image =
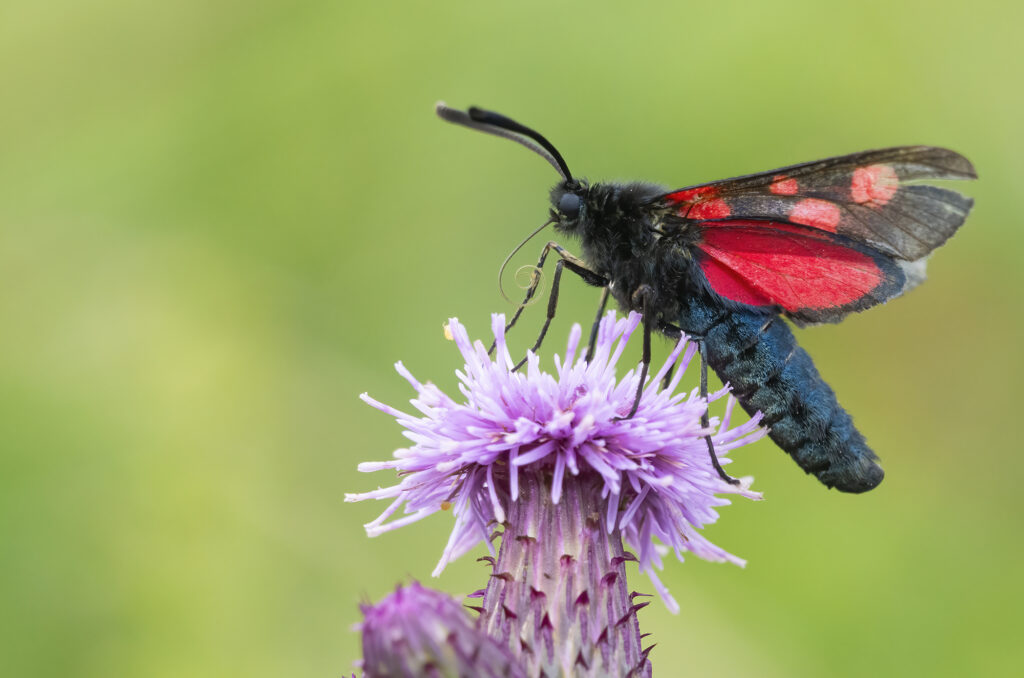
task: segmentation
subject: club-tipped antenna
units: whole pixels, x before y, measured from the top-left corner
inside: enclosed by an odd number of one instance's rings
[[[468,112],[451,108],[442,102],[438,102],[435,108],[437,115],[446,121],[514,141],[536,153],[549,162],[566,181],[572,181],[572,176],[562,156],[552,144],[539,133],[500,114],[473,107]]]

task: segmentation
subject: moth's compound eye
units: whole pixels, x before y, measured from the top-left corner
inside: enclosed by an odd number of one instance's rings
[[[574,219],[578,217],[581,208],[582,202],[579,196],[573,193],[564,193],[559,200],[558,209],[563,215],[569,219]]]

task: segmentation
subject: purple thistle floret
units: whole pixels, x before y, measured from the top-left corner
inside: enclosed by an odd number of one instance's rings
[[[482,678],[525,678],[527,672],[507,648],[478,629],[475,621],[455,598],[413,582],[406,586],[400,586],[377,604],[360,606],[365,619],[360,625],[363,643],[362,667],[366,677],[407,677],[476,676]]]
[[[497,343],[494,361],[481,342],[471,343],[464,327],[453,318],[447,328],[467,363],[458,374],[465,403],[456,402],[430,383],[419,383],[399,361],[395,369],[411,383],[418,395],[411,402],[421,416],[406,414],[362,394],[363,401],[396,418],[414,445],[395,451],[393,461],[360,463],[359,471],[397,470],[402,477],[400,484],[370,492],[346,495],[346,501],[393,499],[391,505],[365,528],[371,537],[419,520],[442,509],[452,508],[456,522],[434,575],[438,575],[448,563],[483,542],[494,552],[489,538],[494,523],[505,523],[508,508],[520,497],[520,474],[541,469],[550,475],[551,501],[558,504],[566,477],[599,476],[600,495],[607,509],[603,519],[606,531],[619,530],[671,611],[679,609],[654,572],[663,568],[662,556],[672,550],[680,561],[686,550],[710,561],[745,562],[706,540],[697,530],[718,518],[716,507],[730,503],[722,494],[737,494],[756,500],[761,495],[750,490],[750,477],[735,486],[723,481],[711,464],[704,436],[710,434],[721,464],[728,464],[727,453],[764,435],[759,416],[730,429],[735,400],[730,396],[722,419],[712,418],[708,430],[700,422],[708,404],[696,392],[672,394],[696,351],[696,344],[680,341],[659,371],[647,381],[635,416],[623,420],[633,406],[640,369],[631,370],[617,381],[615,366],[642,317],[634,312],[618,321],[612,311],[600,321],[594,354],[589,363],[580,351],[581,327],[573,326],[564,360],[555,355],[555,374],[542,373],[537,355],[529,354],[525,370],[513,372],[514,362],[505,344],[503,315],[492,316],[492,329]],[[666,388],[662,388],[662,378],[677,367]],[[708,398],[713,401],[727,394],[726,387]],[[404,506],[405,516],[391,519]]]

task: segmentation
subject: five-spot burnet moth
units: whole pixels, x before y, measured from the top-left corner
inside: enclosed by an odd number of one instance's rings
[[[648,183],[592,183],[572,175],[558,150],[540,134],[500,114],[475,108],[463,112],[438,103],[436,111],[444,120],[516,141],[544,157],[562,176],[550,193],[550,220],[557,232],[578,238],[583,251],[580,259],[552,241],[543,248],[537,271],[551,250],[559,254],[548,307],[548,324],[555,312],[561,270],[567,268],[603,291],[599,317],[610,292],[622,309],[642,312],[644,327],[644,378],[649,361],[651,330],[676,338],[682,333],[699,344],[703,375],[710,364],[748,413],[761,412],[770,437],[802,467],[826,485],[847,492],[863,492],[878,486],[884,475],[876,457],[781,317],[800,325],[835,321],[898,296],[924,280],[925,258],[955,233],[971,209],[972,200],[954,191],[914,181],[977,178],[970,161],[943,147],[911,146],[861,152],[675,190]],[[534,295],[539,277],[535,275],[523,305]],[[712,463],[722,472],[709,441]]]

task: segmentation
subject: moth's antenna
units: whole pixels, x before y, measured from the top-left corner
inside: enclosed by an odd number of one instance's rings
[[[435,108],[437,115],[446,121],[514,141],[536,153],[549,162],[567,182],[573,178],[562,156],[548,140],[535,131],[499,114],[472,107],[466,112],[448,107],[444,102],[438,102]]]
[[[530,240],[546,227],[555,222],[551,218],[530,234],[513,249],[504,260],[499,269],[498,281],[499,285],[499,291],[503,298],[511,304],[515,303],[507,296],[503,289],[503,285],[502,280],[504,271],[510,261],[517,252]]]
[[[550,153],[557,162],[561,173],[566,180],[571,181],[572,177],[565,161],[557,149],[543,136],[537,132],[498,113],[471,106],[468,112],[472,120],[490,125],[524,135],[534,140]]]

